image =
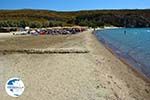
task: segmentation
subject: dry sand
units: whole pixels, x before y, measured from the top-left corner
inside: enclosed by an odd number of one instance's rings
[[[12,36],[14,34],[10,33],[0,33],[0,39],[3,38],[7,38]]]
[[[1,53],[0,56],[0,100],[16,100],[15,98],[8,96],[5,90],[5,84],[8,79],[12,77],[20,77],[23,81],[25,85],[25,91],[21,96],[17,98],[17,100],[149,100],[150,98],[150,83],[137,76],[133,70],[123,63],[108,51],[102,44],[98,42],[95,36],[90,31],[70,36],[55,36],[55,39],[53,36],[49,37],[31,37],[26,36],[22,38],[14,37],[13,38],[1,39],[0,45],[0,49],[12,49],[28,48],[26,49],[35,48],[74,48],[87,49],[91,52],[87,53],[81,53],[75,54],[77,53],[55,54],[21,54],[15,53],[9,54],[5,53],[5,54]],[[29,39],[31,42],[25,42]],[[44,42],[38,42],[42,40]],[[45,38],[47,38],[45,42]],[[4,42],[7,41],[7,43]],[[18,44],[15,43],[18,42]]]

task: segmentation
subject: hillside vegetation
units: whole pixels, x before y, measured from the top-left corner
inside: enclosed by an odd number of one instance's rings
[[[31,10],[27,9],[25,10],[0,10],[0,27],[23,27],[27,26],[34,27],[43,27],[62,26],[71,26],[76,25],[94,27],[113,26],[122,27],[150,27],[150,9],[140,10],[96,10],[69,12],[62,12],[43,10]]]

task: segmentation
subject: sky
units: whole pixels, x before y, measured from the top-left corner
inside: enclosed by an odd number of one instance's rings
[[[150,8],[150,0],[0,0],[0,9],[45,9],[50,10],[65,11],[69,11],[86,10],[103,9],[145,9]]]

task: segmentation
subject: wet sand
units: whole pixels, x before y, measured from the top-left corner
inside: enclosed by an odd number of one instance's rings
[[[21,38],[17,38],[15,37],[11,38],[13,42],[8,39],[1,41],[0,49],[14,49],[27,48],[27,49],[34,48],[58,48],[56,49],[63,48],[75,48],[86,49],[90,52],[86,53],[68,53],[60,54],[56,53],[48,54],[22,54],[18,53],[6,54],[0,53],[0,89],[1,93],[0,94],[1,100],[14,100],[17,98],[13,98],[7,95],[5,91],[5,84],[8,79],[12,77],[20,77],[23,81],[26,87],[24,92],[21,96],[16,99],[21,100],[80,100],[149,100],[150,96],[150,83],[137,76],[133,70],[128,66],[122,62],[103,46],[96,38],[92,33],[92,31],[89,31],[78,34],[65,37],[59,36],[54,38],[52,37],[47,38],[45,43],[43,37],[33,37],[37,39],[37,40],[34,39],[33,42],[26,43],[26,38],[28,41],[28,37],[24,37],[23,43]],[[7,44],[3,45],[5,40],[10,42]],[[17,44],[16,46],[16,41],[23,45]],[[36,41],[41,39],[43,42]],[[61,41],[59,43],[58,41],[61,37]],[[30,36],[30,42],[32,39]],[[11,48],[8,45],[11,44]],[[48,42],[50,39],[51,43]]]
[[[103,39],[101,40],[96,37],[98,41],[100,41],[108,51],[110,51],[112,54],[113,55],[117,57],[119,59],[126,65],[130,68],[135,72],[135,76],[136,74],[139,78],[140,77],[147,82],[150,82],[150,78],[143,73],[139,70],[136,68],[139,63],[132,58],[130,58],[130,56],[119,54],[115,51],[118,51],[118,49],[114,47],[113,46],[106,43]],[[142,65],[141,63],[140,65]]]

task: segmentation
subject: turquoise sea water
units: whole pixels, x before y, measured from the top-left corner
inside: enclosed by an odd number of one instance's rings
[[[98,39],[104,44],[113,50],[116,55],[117,53],[118,57],[120,57],[124,58],[129,64],[132,64],[135,69],[141,72],[146,76],[149,78],[150,78],[150,28],[121,28],[119,29],[114,29],[100,30],[95,33]]]

